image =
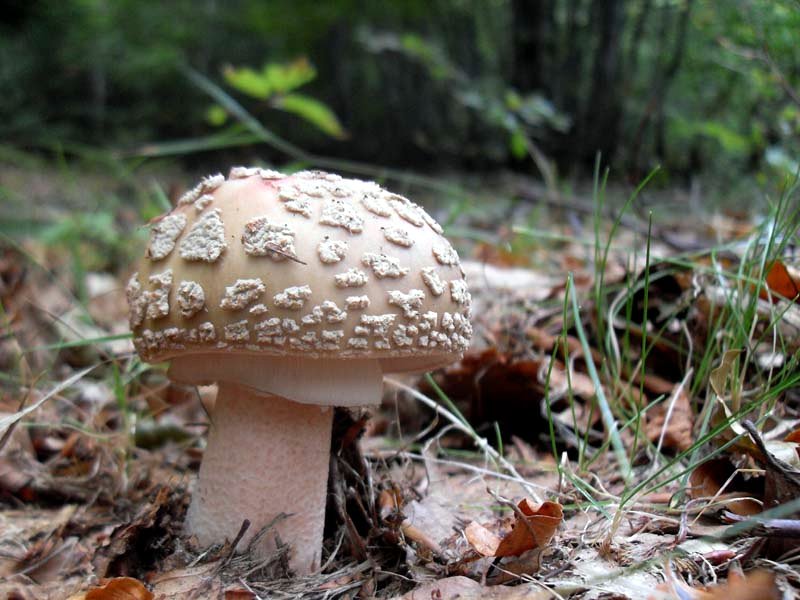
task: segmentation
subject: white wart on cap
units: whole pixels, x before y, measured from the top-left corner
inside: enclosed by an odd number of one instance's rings
[[[312,171],[286,176],[270,170],[235,168],[227,179],[219,175],[206,178],[179,201],[178,206],[153,224],[147,256],[127,286],[134,343],[143,360],[156,362],[194,355],[253,357],[353,360],[378,360],[383,373],[429,369],[453,362],[467,349],[471,335],[470,298],[456,252],[442,234],[442,229],[420,206],[373,183]]]

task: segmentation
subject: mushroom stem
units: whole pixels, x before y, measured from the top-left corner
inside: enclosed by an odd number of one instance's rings
[[[282,513],[289,515],[266,533],[256,551],[264,557],[274,550],[276,536],[291,547],[290,566],[297,575],[308,574],[320,566],[333,409],[298,403],[283,398],[254,391],[249,387],[220,381],[206,450],[187,518],[188,531],[204,546],[233,540],[246,518],[251,524],[239,547],[246,547],[252,537]]]

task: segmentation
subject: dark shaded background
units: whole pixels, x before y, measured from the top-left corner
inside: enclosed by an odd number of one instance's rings
[[[662,176],[682,180],[688,174],[702,172],[725,178],[795,170],[800,124],[800,5],[793,0],[767,2],[618,0],[414,0],[387,2],[360,0],[171,0],[165,3],[136,0],[6,0],[0,30],[0,139],[6,146],[33,151],[89,146],[136,153],[142,144],[206,138],[239,127],[233,118],[213,126],[207,116],[213,100],[186,77],[189,65],[232,96],[264,126],[306,150],[332,156],[421,169],[490,170],[501,166],[537,172],[537,151],[563,173],[589,172],[599,150],[617,175],[635,182],[655,164],[663,165]],[[230,87],[222,76],[225,66],[259,68],[268,63],[282,64],[305,56],[318,73],[302,91],[327,105],[339,118],[347,133],[339,139],[326,135],[304,120]],[[181,152],[185,162],[204,161],[221,145],[196,143]],[[287,158],[273,148],[261,145],[258,156],[281,163]],[[224,152],[235,154],[250,144],[226,144]]]

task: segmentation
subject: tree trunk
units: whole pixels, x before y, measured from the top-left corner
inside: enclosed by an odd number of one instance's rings
[[[622,45],[622,33],[625,22],[624,6],[622,0],[594,0],[592,7],[593,22],[599,24],[599,33],[592,72],[589,99],[582,113],[581,126],[583,145],[586,155],[582,158],[590,160],[599,150],[607,161],[612,158],[618,145],[619,127],[622,115],[622,97],[620,87],[620,64]]]
[[[655,140],[656,138],[656,151],[659,157],[665,158],[667,145],[666,141],[664,107],[667,95],[682,62],[685,52],[688,26],[690,13],[692,8],[693,0],[688,0],[677,19],[675,41],[669,62],[665,65],[661,79],[658,86],[654,87],[654,96],[657,100]]]
[[[513,27],[512,31],[513,41],[513,61],[512,84],[522,92],[538,90],[549,91],[547,74],[545,70],[552,57],[553,21],[554,6],[552,0],[512,0]]]

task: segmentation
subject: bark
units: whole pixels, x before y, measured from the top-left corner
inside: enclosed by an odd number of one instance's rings
[[[638,15],[634,24],[628,48],[627,57],[625,61],[627,88],[631,89],[633,83],[637,78],[640,45],[645,31],[648,19],[651,13],[652,0],[645,0]]]
[[[640,157],[649,154],[641,151],[650,122],[654,123],[654,140],[655,154],[662,158],[666,150],[665,119],[664,113],[665,99],[683,60],[686,45],[690,12],[694,0],[688,0],[677,19],[675,41],[669,60],[664,65],[656,65],[650,85],[650,95],[631,142],[628,161],[633,167],[630,177],[634,180],[640,179],[643,174]],[[659,31],[659,46],[661,50],[665,50],[668,29],[668,21],[667,16],[663,14]]]
[[[657,100],[656,123],[656,150],[658,155],[663,157],[666,153],[665,122],[664,109],[666,97],[684,58],[686,45],[689,18],[694,0],[687,0],[678,18],[675,42],[669,62],[665,66],[659,85],[654,88],[654,96]]]
[[[577,115],[578,105],[578,87],[577,83],[580,79],[581,65],[581,49],[584,45],[579,42],[578,14],[580,10],[580,0],[569,0],[567,6],[567,24],[564,37],[564,44],[567,49],[557,78],[558,86],[555,97],[557,103],[565,112],[573,117]],[[566,80],[565,73],[570,74],[570,80]]]
[[[550,69],[555,59],[555,24],[554,17],[555,11],[554,0],[512,0],[513,26],[513,60],[512,85],[522,92],[541,90],[548,96],[552,88],[552,74]]]
[[[624,3],[620,0],[594,0],[592,7],[593,22],[599,24],[599,33],[592,72],[588,104],[584,108],[582,116],[582,137],[585,154],[584,159],[590,159],[599,151],[608,160],[612,159],[618,144],[618,136],[622,113],[622,97],[620,87],[622,36],[625,23]]]

